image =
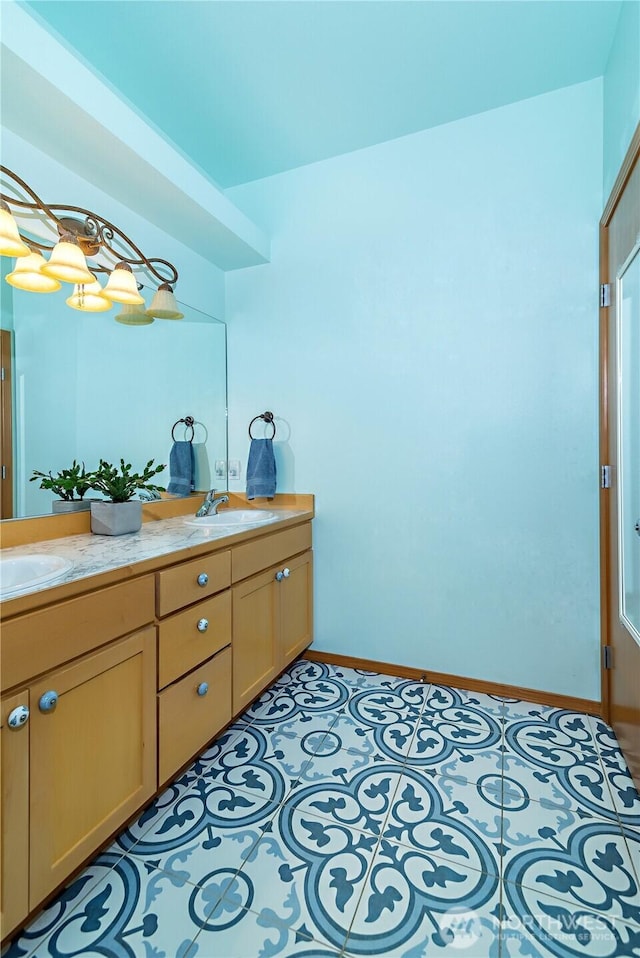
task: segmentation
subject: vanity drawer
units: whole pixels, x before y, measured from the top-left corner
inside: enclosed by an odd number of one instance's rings
[[[231,648],[222,651],[191,673],[159,694],[159,785],[163,784],[204,747],[231,719]],[[198,690],[204,683],[208,686],[205,694],[199,694]]]
[[[186,562],[169,569],[157,573],[157,615],[163,616],[224,589],[230,585],[231,577],[231,568],[230,553],[229,550]]]
[[[311,522],[302,525],[235,547],[232,552],[232,563],[233,581],[236,582],[278,563],[292,556],[310,549],[312,544],[311,529]]]
[[[200,602],[162,621],[159,626],[159,658],[158,687],[161,689],[209,658],[223,648],[231,643],[231,592],[227,590],[211,598]]]
[[[154,580],[152,575],[147,575],[68,600],[3,622],[2,627],[2,687],[7,689],[60,665],[115,639],[134,631],[154,621]]]

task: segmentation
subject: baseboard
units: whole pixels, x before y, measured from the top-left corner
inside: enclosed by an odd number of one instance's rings
[[[591,700],[494,682],[427,670],[332,653],[307,649],[303,654],[304,659],[350,668],[359,669],[387,674],[419,681],[522,700],[572,711],[583,712],[599,716],[603,715],[600,701]]]

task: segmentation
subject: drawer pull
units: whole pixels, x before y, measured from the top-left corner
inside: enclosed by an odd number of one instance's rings
[[[207,618],[202,618],[197,622],[197,627],[198,631],[202,633],[206,632],[209,626],[209,622]]]
[[[200,696],[206,696],[209,687],[207,682],[202,682],[197,688],[197,694]]]
[[[287,567],[286,566],[283,570],[283,577],[286,578],[290,577],[290,569]]]
[[[16,730],[25,725],[29,717],[29,707],[21,705],[12,710],[9,715],[7,720],[9,728]]]
[[[39,700],[39,708],[41,712],[46,713],[54,711],[58,702],[58,693],[53,690],[51,690],[44,693]]]
[[[203,573],[199,574],[197,578],[197,584],[202,587],[205,587],[208,583],[209,579],[208,574],[203,572]]]
[[[279,571],[275,573],[275,580],[279,582],[283,581],[284,575],[283,571]]]

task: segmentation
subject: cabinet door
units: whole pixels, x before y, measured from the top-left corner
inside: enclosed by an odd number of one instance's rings
[[[29,738],[30,732],[28,719],[21,727],[11,728],[7,721],[11,712],[21,706],[29,707],[29,691],[25,691],[2,699],[0,711],[0,759],[1,823],[0,835],[1,847],[0,922],[2,937],[6,937],[19,925],[29,912],[28,879],[29,827]]]
[[[232,605],[233,633],[232,643],[233,653],[233,713],[237,714],[262,691],[278,673],[280,656],[279,649],[278,589],[279,585],[274,578],[276,570],[270,569],[243,582],[233,588]]]
[[[156,672],[155,628],[147,628],[67,667],[60,668],[31,686],[30,774],[30,909],[35,907],[154,793],[156,780],[155,682]],[[47,701],[41,697],[52,690],[59,696],[54,709],[43,711]]]
[[[285,577],[278,584],[280,607],[280,655],[279,672],[312,643],[313,611],[312,552],[308,551],[302,555],[287,561],[284,566]],[[288,568],[289,576],[285,575]]]

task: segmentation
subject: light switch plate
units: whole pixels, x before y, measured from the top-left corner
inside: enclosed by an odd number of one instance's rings
[[[240,460],[231,459],[229,462],[229,479],[239,479],[241,470]]]
[[[226,470],[226,460],[215,460],[215,474],[216,478],[224,478]]]

